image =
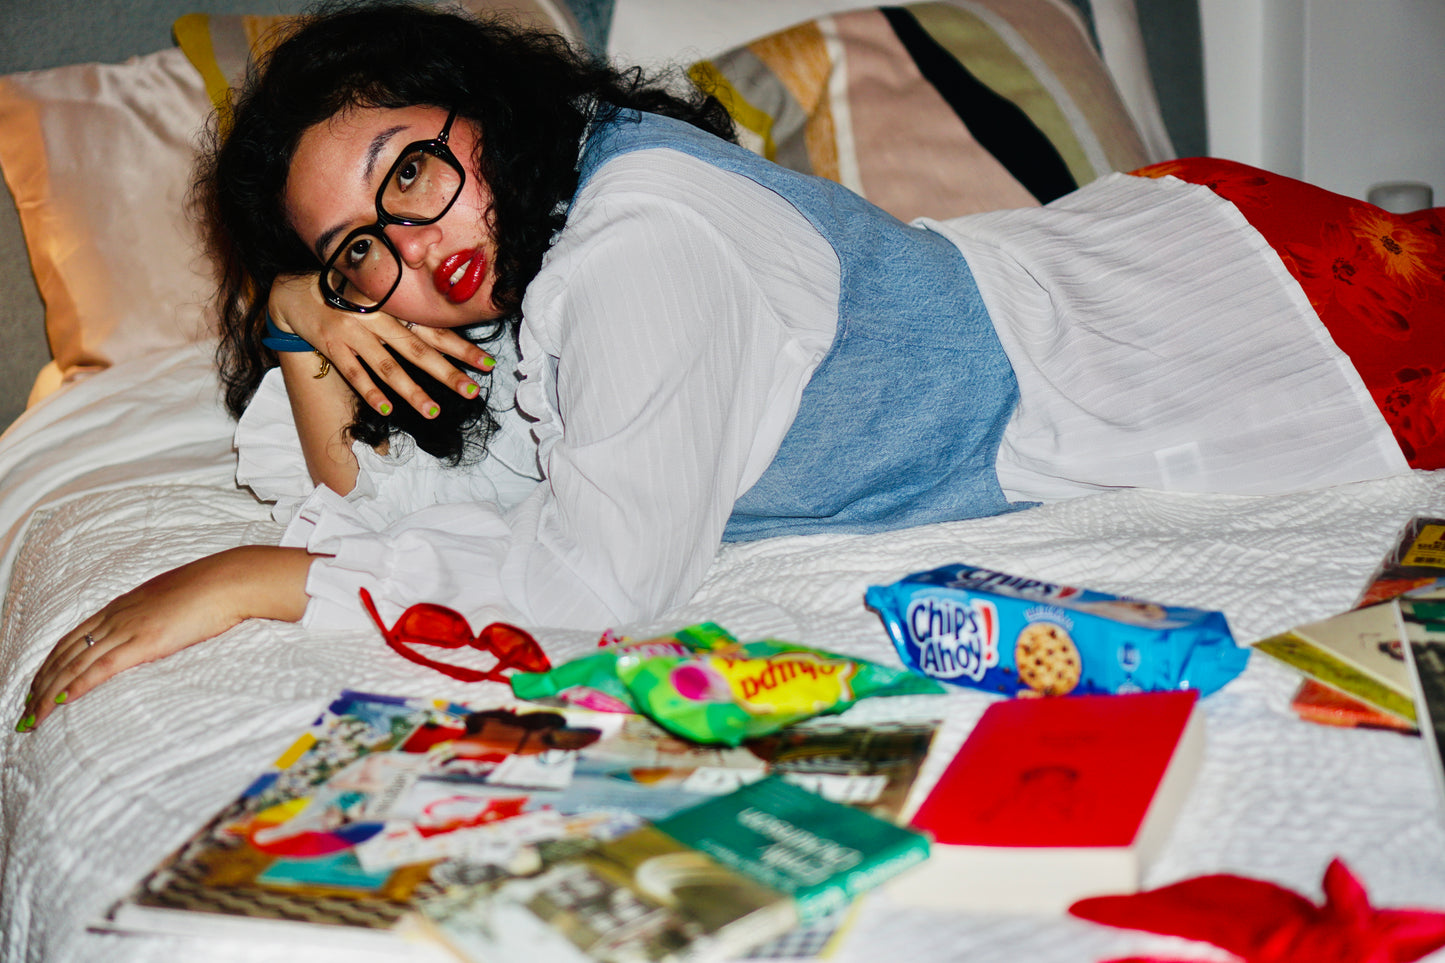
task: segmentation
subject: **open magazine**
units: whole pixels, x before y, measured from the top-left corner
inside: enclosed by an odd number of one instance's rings
[[[896,819],[927,753],[937,722],[852,726],[835,719],[797,726],[735,748],[703,747],[677,740],[641,716],[568,709],[564,712],[521,703],[476,707],[441,701],[343,692],[269,769],[113,907],[102,925],[111,929],[196,933],[284,928],[288,939],[416,940],[415,912],[425,901],[540,873],[549,864],[597,841],[608,841],[772,774],[885,819]],[[789,934],[788,956],[816,955],[838,930],[839,918],[814,924],[812,934]]]

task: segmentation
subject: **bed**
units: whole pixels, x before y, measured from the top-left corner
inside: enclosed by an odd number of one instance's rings
[[[113,261],[138,250],[176,270],[129,290],[131,314],[64,288],[66,263],[45,258],[63,189],[38,202],[13,149],[16,123],[45,142],[52,180],[132,176],[121,161],[145,156],[179,210],[189,138],[208,108],[207,87],[234,75],[252,39],[241,19],[215,14],[192,29],[190,49],[165,48],[117,69],[5,80],[0,97],[0,160],[21,210],[53,357],[27,411],[0,439],[0,703],[18,720],[28,682],[58,634],[123,590],[184,561],[233,545],[279,538],[267,507],[234,483],[233,423],[221,410],[204,323],[204,270],[193,274],[183,219],[128,222],[125,234],[91,238]],[[298,948],[266,939],[121,935],[89,928],[111,905],[276,757],[340,689],[473,700],[501,697],[502,687],[461,684],[395,657],[375,632],[308,632],[288,623],[252,622],[162,662],[139,667],[58,713],[36,733],[0,735],[0,952],[4,960],[223,961],[293,959]],[[897,664],[879,619],[862,605],[864,589],[925,568],[957,561],[1164,602],[1223,610],[1241,643],[1349,608],[1400,527],[1414,514],[1445,514],[1445,477],[1416,474],[1283,496],[1233,497],[1116,490],[1000,517],[874,535],[789,537],[725,546],[692,600],[646,624],[611,627],[633,637],[710,619],[744,638],[779,637]],[[1438,791],[1420,740],[1386,731],[1334,729],[1297,720],[1288,705],[1300,677],[1257,654],[1241,676],[1203,702],[1208,738],[1204,767],[1165,850],[1145,877],[1150,887],[1205,873],[1233,872],[1271,880],[1318,900],[1325,865],[1339,856],[1360,876],[1377,905],[1445,906],[1445,828]],[[521,15],[546,17],[584,43],[639,58],[699,60],[769,118],[750,125],[759,146],[838,174],[909,216],[906,175],[886,162],[931,164],[925,143],[894,144],[896,157],[866,156],[879,131],[842,150],[805,144],[820,103],[849,104],[854,131],[866,131],[864,57],[852,57],[854,91],[785,102],[775,54],[789,43],[757,40],[800,20],[820,38],[859,38],[861,26],[830,15],[854,4],[742,3],[749,16],[708,17],[706,4],[526,4]],[[1121,32],[1142,41],[1157,7],[1131,4],[1010,3],[953,3],[1024,53],[1057,22],[1113,55],[1073,74],[1046,58],[1028,61],[1066,124],[1045,137],[1074,139],[1071,170],[1081,178],[1176,154],[1189,129],[1164,121],[1163,97],[1135,44],[1132,72],[1119,50]],[[1200,944],[1107,929],[1063,916],[991,916],[923,911],[878,895],[865,900],[837,960],[1085,961],[1148,955],[1228,959]],[[947,716],[919,786],[926,788],[991,699],[961,689],[945,696],[865,700],[849,714],[860,720]],[[104,154],[111,164],[86,166],[82,120],[53,107],[79,90],[124,104],[152,140]],[[591,650],[598,634],[531,626],[555,662]],[[955,185],[931,182],[922,200],[987,206],[963,175]],[[310,960],[366,959],[356,947],[307,947]],[[959,135],[918,124],[933,147]],[[1105,107],[1060,95],[1102,90]],[[994,156],[974,157],[1010,190]],[[898,78],[896,62],[882,60],[873,76]],[[1068,21],[1016,20],[1021,9]],[[114,214],[88,222],[101,235]]]

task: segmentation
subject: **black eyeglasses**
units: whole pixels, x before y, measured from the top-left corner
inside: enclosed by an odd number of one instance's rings
[[[464,169],[446,143],[458,110],[453,108],[437,138],[406,144],[391,167],[376,196],[377,221],[349,233],[326,262],[319,279],[321,294],[328,304],[342,310],[363,313],[376,312],[398,287],[402,272],[402,258],[384,232],[387,225],[416,226],[433,223],[444,216],[456,200],[466,179]]]

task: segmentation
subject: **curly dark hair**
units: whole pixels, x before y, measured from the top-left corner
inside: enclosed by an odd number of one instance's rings
[[[637,68],[622,70],[574,49],[559,35],[524,29],[499,19],[476,18],[388,0],[324,4],[298,20],[252,70],[227,110],[220,113],[198,167],[194,193],[218,275],[216,302],[221,338],[217,357],[228,410],[238,418],[276,356],[263,345],[267,294],[277,277],[318,272],[317,257],[292,230],[282,205],[290,163],[303,132],[349,108],[425,105],[451,109],[477,126],[482,144],[471,165],[490,187],[496,245],[494,303],[507,314],[483,340],[516,335],[522,297],[565,218],[565,206],[577,188],[577,150],[595,110],[603,117],[623,107],[673,116],[732,141],[733,121],[716,98],[670,77],[649,77]],[[403,430],[425,450],[455,462],[483,450],[496,425],[485,391],[465,401],[398,356],[397,360],[441,405],[442,415],[429,422],[392,394],[392,414],[383,418],[358,398],[351,436],[375,446]]]

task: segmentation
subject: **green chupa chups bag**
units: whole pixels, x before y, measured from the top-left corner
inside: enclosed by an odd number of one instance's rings
[[[615,668],[638,710],[675,735],[700,743],[736,746],[749,738],[764,735],[814,716],[842,712],[860,699],[871,696],[944,693],[941,684],[910,672],[809,647],[773,640],[718,645],[706,651],[655,654],[640,651],[620,654]]]
[[[716,623],[706,622],[680,629],[668,635],[639,640],[627,639],[609,644],[590,655],[569,661],[548,671],[538,673],[518,672],[509,677],[513,692],[518,698],[532,701],[554,699],[597,711],[633,713],[639,711],[617,674],[617,660],[624,655],[682,655],[709,650],[719,645],[736,645],[736,638]]]

